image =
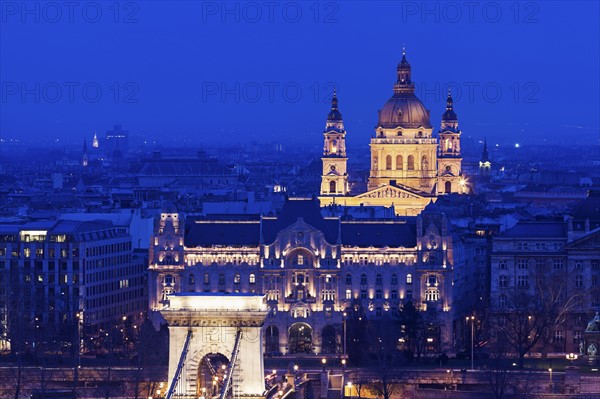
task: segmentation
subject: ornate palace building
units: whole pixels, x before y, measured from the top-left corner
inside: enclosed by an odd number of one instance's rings
[[[467,193],[469,188],[462,174],[462,159],[460,142],[461,132],[458,128],[458,119],[453,107],[452,96],[448,93],[446,109],[442,116],[441,128],[435,138],[429,112],[415,94],[415,86],[411,76],[411,67],[404,54],[397,68],[397,80],[394,86],[394,93],[379,112],[375,133],[370,142],[371,156],[371,165],[367,192],[352,196],[349,192],[345,139],[346,133],[335,93],[332,102],[332,108],[328,116],[324,133],[323,166],[320,200],[322,205],[337,204],[350,206],[369,205],[393,207],[398,215],[415,216],[433,199],[440,195],[451,193]]]
[[[157,311],[169,306],[169,294],[189,292],[226,293],[260,293],[265,295],[270,311],[265,324],[265,352],[273,354],[306,353],[341,353],[345,310],[362,305],[368,319],[382,317],[388,312],[397,312],[409,299],[434,322],[428,332],[428,350],[432,352],[451,351],[454,346],[452,330],[453,312],[453,282],[457,240],[446,217],[432,203],[416,218],[385,220],[370,219],[358,220],[336,217],[323,217],[317,199],[289,199],[277,216],[241,216],[188,218],[184,223],[181,213],[162,213],[157,223],[150,250],[149,283],[150,309]],[[343,137],[343,129],[338,126],[338,137]],[[339,183],[343,190],[344,179]]]

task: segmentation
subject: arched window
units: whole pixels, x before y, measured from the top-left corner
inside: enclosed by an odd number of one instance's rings
[[[337,189],[336,191],[336,181],[330,181],[329,185],[329,189],[330,193],[336,193]]]
[[[397,285],[398,281],[397,275],[396,274],[392,274],[391,279],[391,285]]]
[[[499,297],[499,303],[498,301],[499,307],[503,308],[507,306],[507,296],[505,294],[501,294]]]
[[[352,293],[350,289],[347,289],[345,292],[346,296],[345,294],[345,299],[352,299]]]
[[[396,170],[402,170],[403,168],[403,159],[402,155],[397,155],[396,158]]]
[[[255,284],[256,280],[255,274],[250,274],[249,277],[249,283],[251,284]]]
[[[386,170],[392,170],[392,159],[391,155],[387,155],[386,158]]]
[[[407,274],[406,279],[406,284],[412,284],[412,274]]]
[[[240,284],[241,278],[239,273],[236,273],[234,276],[234,284]]]
[[[414,157],[413,155],[409,155],[407,161],[407,169],[410,170],[414,170]]]
[[[448,182],[445,182],[445,193],[449,194],[450,193],[452,192],[451,188],[452,188],[451,182],[450,181],[446,181]]]
[[[425,156],[423,156],[421,162],[421,170],[423,171],[427,171],[429,170],[427,157]]]
[[[382,276],[381,274],[377,274],[376,277],[376,283],[377,285],[381,285],[382,283]]]
[[[351,274],[347,274],[346,277],[346,285],[351,285],[352,283],[352,276]]]
[[[365,285],[366,283],[367,285],[367,278],[366,274],[362,274],[361,277],[361,284]]]

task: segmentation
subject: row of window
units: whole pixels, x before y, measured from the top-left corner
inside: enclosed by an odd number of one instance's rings
[[[500,308],[504,308],[508,306],[508,296],[504,294],[500,294],[498,298],[498,305]],[[591,300],[590,305],[592,308],[596,308],[600,307],[600,298],[598,297],[593,297]],[[575,302],[575,307],[579,308],[583,308],[584,307],[583,300],[580,296]],[[562,301],[557,301],[560,302]]]
[[[529,286],[529,275],[518,275],[516,281],[518,287],[525,287]],[[509,276],[505,275],[500,275],[498,282],[499,287],[508,287],[510,282]],[[574,286],[580,288],[584,287],[584,277],[581,275],[576,275],[574,281]],[[591,287],[598,287],[599,276],[595,275],[591,277]]]
[[[518,269],[528,269],[530,265],[535,264],[536,267],[542,267],[552,265],[553,270],[560,270],[564,269],[565,265],[565,261],[562,259],[536,259],[534,260],[526,258],[516,259],[516,265]],[[573,266],[575,270],[583,270],[585,264],[585,260],[573,260]],[[590,260],[591,270],[596,271],[600,271],[600,260]],[[498,260],[498,269],[508,269],[508,261],[504,259]]]

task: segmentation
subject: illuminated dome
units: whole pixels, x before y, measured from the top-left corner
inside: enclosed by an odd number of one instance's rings
[[[415,89],[414,84],[411,79],[411,67],[406,59],[404,51],[401,62],[397,65],[397,81],[394,86],[394,94],[385,104],[379,112],[378,127],[394,129],[398,127],[407,128],[431,128],[430,117],[430,113],[424,106],[414,93]]]
[[[406,128],[419,128],[417,127],[431,128],[429,112],[424,106],[414,93],[395,93],[385,104],[379,113],[378,127],[389,128],[395,128],[399,127]]]

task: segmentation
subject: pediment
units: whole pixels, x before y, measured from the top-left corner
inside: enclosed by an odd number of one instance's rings
[[[596,249],[600,247],[600,228],[592,231],[588,234],[566,245],[566,247],[570,249]]]
[[[415,193],[399,187],[395,186],[386,185],[366,192],[358,195],[357,194],[356,198],[420,198],[424,198],[424,197]]]

